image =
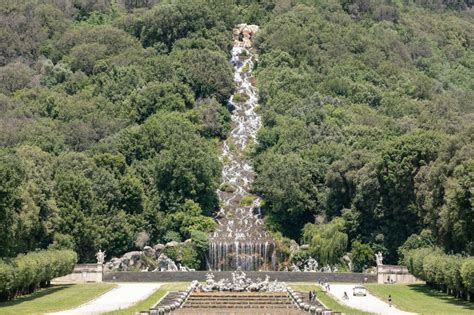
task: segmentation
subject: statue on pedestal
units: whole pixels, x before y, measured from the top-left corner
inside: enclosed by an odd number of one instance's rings
[[[100,265],[104,264],[105,259],[106,255],[104,250],[103,253],[100,249],[96,254],[97,264],[101,264]]]
[[[375,254],[376,261],[376,265],[379,266],[379,265],[383,265],[383,256],[381,252],[379,250],[379,252]]]

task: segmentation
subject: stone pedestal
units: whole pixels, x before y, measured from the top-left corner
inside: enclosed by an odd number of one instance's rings
[[[95,283],[102,282],[103,278],[103,264],[76,264],[72,273],[65,276],[59,277],[52,280],[52,283],[60,284],[73,283]]]
[[[423,281],[416,278],[416,277],[409,273],[408,269],[404,266],[394,265],[377,265],[377,283],[381,284],[400,283],[408,284],[411,283],[418,283]]]

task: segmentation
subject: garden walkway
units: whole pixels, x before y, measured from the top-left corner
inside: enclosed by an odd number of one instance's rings
[[[159,288],[162,285],[159,283],[117,283],[117,287],[107,292],[93,300],[82,305],[76,308],[50,314],[59,315],[74,315],[97,314],[127,308],[146,298]]]
[[[356,284],[330,284],[330,290],[328,293],[333,297],[340,303],[352,308],[357,309],[376,314],[389,315],[411,315],[415,313],[404,312],[398,309],[393,306],[391,308],[389,304],[374,296],[367,292],[367,296],[353,296],[352,294],[353,288]],[[343,300],[342,298],[345,291],[349,296],[349,300]],[[396,300],[392,302],[396,304]]]

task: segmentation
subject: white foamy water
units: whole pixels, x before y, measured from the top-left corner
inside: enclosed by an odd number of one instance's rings
[[[232,96],[229,102],[232,112],[232,129],[230,135],[223,144],[221,159],[224,164],[222,175],[223,184],[232,187],[232,191],[218,191],[221,207],[217,217],[218,227],[210,237],[211,242],[209,253],[208,266],[210,270],[234,270],[238,268],[245,270],[275,270],[275,245],[271,238],[264,228],[260,210],[260,199],[251,193],[251,187],[254,177],[254,171],[244,153],[256,140],[256,134],[261,125],[261,119],[255,111],[258,101],[257,88],[252,84],[253,54],[246,48],[235,46],[232,50],[231,62],[235,69],[234,80],[236,87],[236,91],[248,97],[245,102],[234,100]],[[250,206],[244,206],[240,204],[241,197],[250,196],[255,198]]]

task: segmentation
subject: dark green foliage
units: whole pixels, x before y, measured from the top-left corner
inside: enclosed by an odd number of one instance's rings
[[[136,112],[136,122],[142,122],[150,116],[160,110],[177,111],[183,111],[193,105],[194,99],[192,92],[188,86],[180,83],[157,83],[153,82],[148,84],[138,91],[130,96],[129,103],[130,101],[130,109]]]
[[[304,226],[303,233],[303,239],[310,247],[309,254],[317,259],[323,266],[328,264],[333,265],[339,262],[339,259],[346,253],[348,244],[348,236],[343,232],[344,226],[344,220],[340,218],[334,218],[331,222],[324,224],[313,224],[309,223]]]
[[[431,242],[450,252],[473,254],[474,248],[472,190],[473,183],[472,108],[472,21],[464,10],[471,5],[465,1],[406,1],[402,3],[369,0],[313,1],[247,0],[229,3],[203,1],[72,1],[21,1],[0,3],[0,227],[0,256],[10,257],[42,247],[75,249],[81,262],[93,261],[96,250],[106,249],[109,257],[134,249],[134,240],[144,230],[152,243],[193,238],[193,249],[185,248],[188,264],[199,267],[207,242],[204,235],[214,228],[213,212],[218,206],[216,191],[222,166],[217,157],[217,139],[225,139],[232,125],[225,102],[235,92],[229,56],[232,28],[241,21],[259,24],[262,30],[253,38],[257,53],[255,73],[261,99],[259,109],[264,125],[258,134],[258,145],[246,149],[258,174],[253,188],[264,200],[265,220],[281,241],[282,257],[288,256],[286,236],[310,242],[310,252],[328,263],[338,263],[341,256],[351,249],[368,262],[368,247],[385,252],[388,263],[395,263],[407,251]],[[452,272],[445,282],[458,289],[459,277]],[[409,236],[420,234],[421,242]]]
[[[230,113],[224,103],[233,91],[233,76],[228,60],[232,43],[230,31],[238,18],[237,5],[211,4],[204,1],[88,1],[35,1],[25,0],[13,5],[7,2],[0,5],[1,26],[0,37],[0,182],[0,257],[10,257],[40,248],[75,249],[81,262],[95,261],[94,255],[99,249],[106,250],[109,258],[120,255],[135,248],[135,240],[142,231],[148,232],[150,245],[171,240],[183,240],[195,237],[200,246],[189,255],[189,264],[199,266],[206,250],[203,234],[210,232],[216,224],[211,216],[218,205],[216,191],[221,170],[214,138],[224,139],[230,130]]]
[[[266,223],[295,239],[299,238],[306,223],[314,223],[316,217],[325,217],[327,221],[342,216],[345,222],[341,232],[347,234],[350,240],[369,245],[375,251],[382,251],[388,263],[397,263],[397,249],[411,235],[428,228],[434,237],[433,242],[449,251],[472,254],[474,236],[468,226],[473,223],[472,186],[472,107],[466,97],[472,97],[472,68],[466,61],[473,57],[470,41],[473,26],[468,17],[442,8],[453,3],[440,1],[437,10],[425,9],[423,4],[353,0],[347,1],[320,1],[316,4],[306,1],[278,3],[255,39],[259,60],[256,72],[264,127],[259,132],[254,158],[257,175],[253,189],[265,198]],[[457,40],[447,36],[448,29],[458,34]],[[453,7],[463,9],[462,1]]]
[[[200,133],[206,137],[217,137],[221,139],[225,139],[230,131],[231,125],[231,116],[228,110],[220,104],[214,99],[204,99],[204,100],[196,102],[195,109],[191,112],[190,117],[191,120],[200,126]]]
[[[226,55],[220,52],[211,51],[207,49],[190,49],[188,50],[179,50],[175,53],[175,57],[179,60],[181,65],[178,71],[183,80],[191,86],[197,98],[203,98],[215,96],[219,102],[224,102],[229,98],[233,89],[233,78],[231,68],[226,59]]]
[[[189,268],[198,269],[200,266],[200,259],[199,254],[195,246],[190,242],[186,243],[181,243],[178,245],[172,247],[168,247],[164,249],[164,254],[180,264],[185,266]]]
[[[352,261],[353,265],[353,271],[358,272],[362,272],[369,266],[373,265],[374,259],[374,252],[371,247],[367,244],[363,244],[357,241],[352,243],[351,256]]]
[[[41,287],[45,287],[49,285],[51,279],[71,273],[77,260],[77,254],[70,250],[46,250],[42,251],[31,252],[27,254],[21,254],[14,258],[7,260],[0,260],[0,299],[10,299],[20,295],[32,293],[37,289]]]

